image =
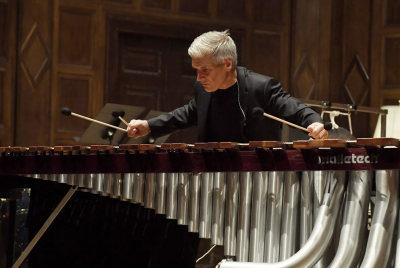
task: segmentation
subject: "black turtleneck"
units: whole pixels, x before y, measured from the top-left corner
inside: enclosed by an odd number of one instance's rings
[[[243,117],[242,111],[239,107],[238,96],[238,86],[237,83],[227,89],[219,89],[212,93],[208,114],[207,123],[207,128],[206,132],[207,142],[248,142],[248,140],[242,135],[240,122]]]

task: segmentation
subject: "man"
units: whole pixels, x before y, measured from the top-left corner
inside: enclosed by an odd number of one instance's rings
[[[281,123],[268,118],[257,119],[252,116],[252,109],[259,106],[267,113],[304,127],[310,131],[309,136],[319,140],[328,138],[328,132],[324,129],[320,115],[312,109],[283,91],[279,81],[273,78],[255,73],[243,67],[237,66],[237,54],[235,44],[227,30],[223,32],[212,31],[202,34],[194,40],[188,51],[192,59],[192,67],[197,70],[197,80],[194,87],[195,98],[186,105],[171,112],[149,120],[132,120],[128,127],[128,136],[135,138],[146,135],[152,132],[152,136],[156,138],[190,126],[198,126],[198,142],[219,142],[223,141],[238,142],[247,142],[251,140],[281,140]]]

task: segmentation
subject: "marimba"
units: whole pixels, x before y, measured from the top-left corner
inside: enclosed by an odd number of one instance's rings
[[[231,143],[165,144],[159,146],[146,144],[113,146],[97,145],[90,146],[20,147],[0,147],[0,175],[21,175],[76,186],[83,191],[141,205],[154,211],[158,214],[165,214],[167,219],[176,220],[179,225],[187,225],[189,232],[198,232],[200,237],[210,239],[212,245],[223,245],[226,259],[218,265],[225,268],[243,267],[395,267],[400,267],[400,246],[396,247],[396,241],[400,242],[400,238],[395,237],[398,206],[400,152],[398,139],[381,138],[352,141],[334,140],[314,140],[289,143],[267,141],[244,144]],[[372,222],[368,231],[368,212],[372,210]],[[334,258],[330,261],[327,255],[332,255],[332,247]]]

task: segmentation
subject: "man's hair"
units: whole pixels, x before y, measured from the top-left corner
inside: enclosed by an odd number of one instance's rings
[[[236,46],[234,42],[230,36],[229,30],[228,29],[222,32],[216,31],[212,31],[204,33],[196,38],[192,43],[188,50],[188,54],[189,54],[191,58],[199,58],[211,56],[216,65],[222,64],[227,57],[230,57],[233,63],[233,67],[235,68],[237,64],[237,55]]]

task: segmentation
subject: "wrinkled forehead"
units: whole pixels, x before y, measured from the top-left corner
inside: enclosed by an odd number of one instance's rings
[[[199,69],[197,70],[218,66],[214,63],[214,59],[213,58],[209,56],[209,57],[196,58],[192,58],[192,67],[195,69]]]

